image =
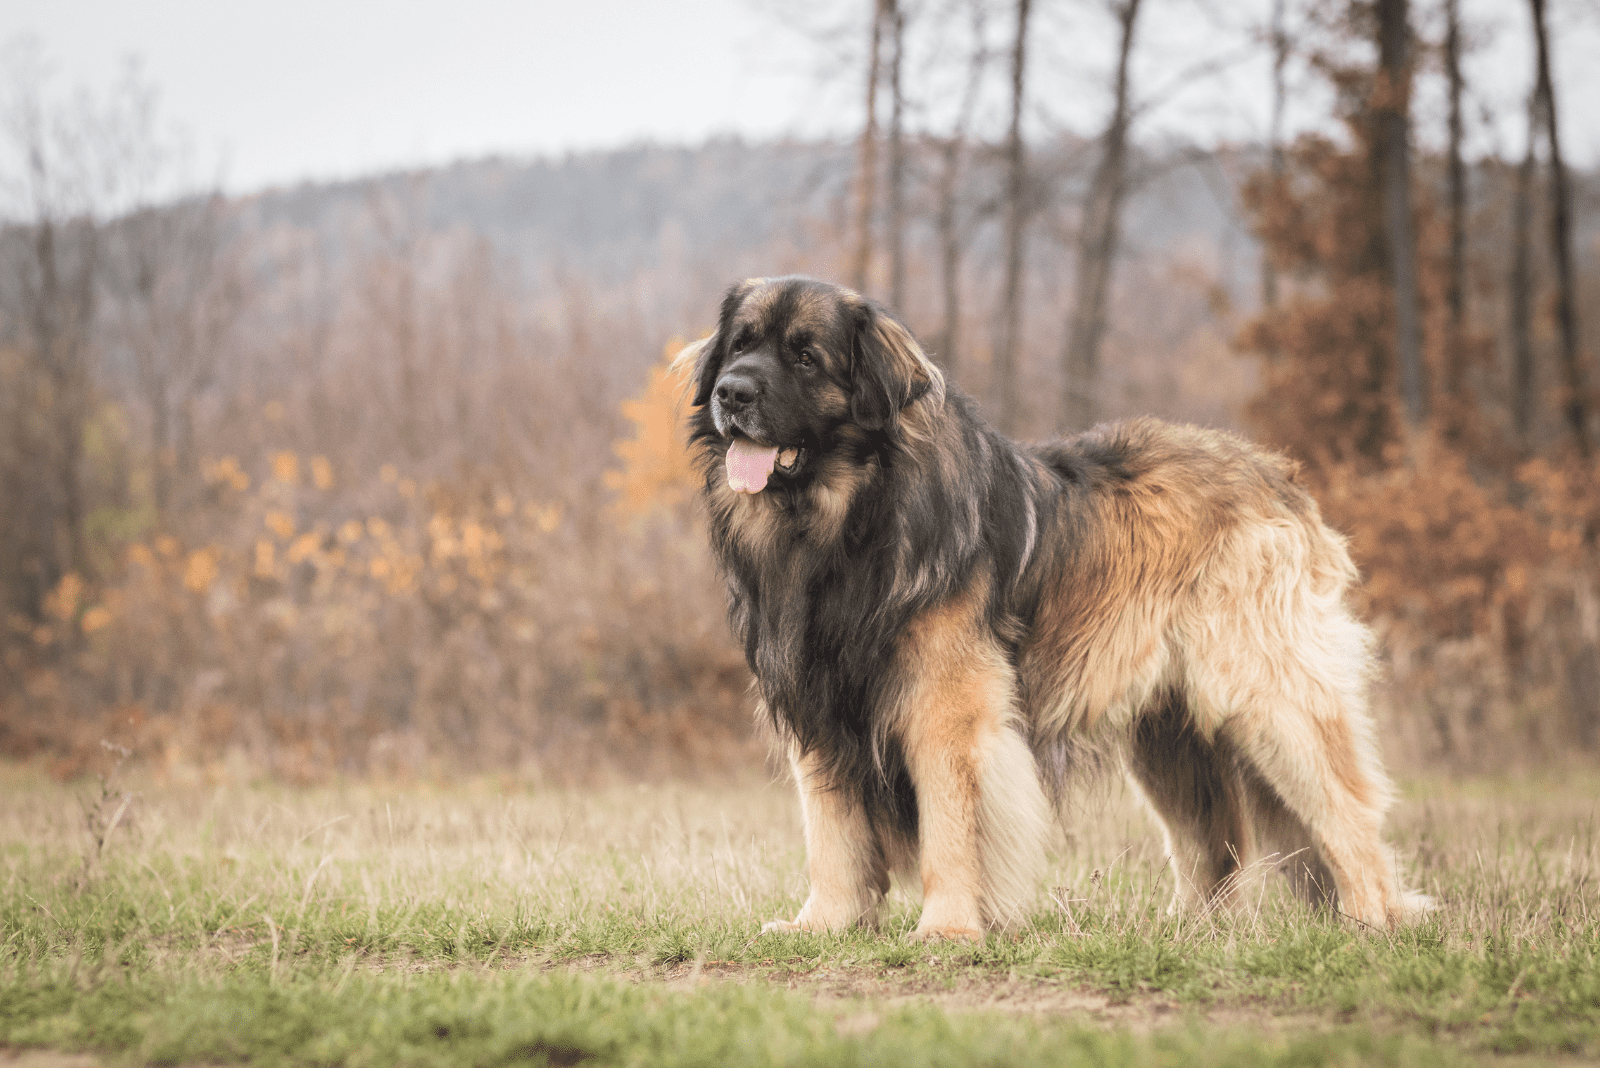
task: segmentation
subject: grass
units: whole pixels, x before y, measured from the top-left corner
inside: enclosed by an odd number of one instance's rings
[[[1237,912],[1165,917],[1170,885],[1155,835],[1124,796],[1071,814],[1031,924],[978,946],[913,945],[901,937],[915,924],[916,904],[896,892],[884,930],[824,936],[760,936],[760,921],[793,912],[804,892],[797,811],[787,788],[760,783],[532,791],[482,780],[444,789],[359,786],[299,792],[268,786],[138,783],[136,790],[61,785],[25,768],[0,766],[0,1046],[89,1052],[111,1064],[1038,1064],[1365,1065],[1555,1063],[1600,1055],[1600,807],[1593,784],[1417,786],[1396,813],[1393,836],[1416,884],[1443,902],[1429,921],[1393,936],[1307,913],[1269,882],[1251,889]]]

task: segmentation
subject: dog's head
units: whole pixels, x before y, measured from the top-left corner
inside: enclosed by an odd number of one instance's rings
[[[889,446],[901,443],[903,412],[914,403],[942,404],[944,379],[906,328],[885,309],[848,289],[801,277],[747,280],[731,287],[723,299],[717,332],[685,350],[679,359],[693,359],[697,436],[725,444],[727,477],[734,490],[757,494],[774,478],[801,481],[820,454],[834,447],[843,428],[852,427]]]

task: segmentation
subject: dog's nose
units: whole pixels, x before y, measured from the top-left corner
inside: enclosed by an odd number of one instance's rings
[[[719,378],[716,388],[716,395],[725,408],[738,409],[748,405],[756,399],[760,392],[759,386],[753,378],[742,374],[730,373]]]

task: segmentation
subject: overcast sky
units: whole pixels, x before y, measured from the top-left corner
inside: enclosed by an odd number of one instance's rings
[[[235,191],[492,154],[544,155],[637,142],[693,142],[724,132],[755,138],[850,131],[861,121],[854,78],[841,76],[859,34],[837,38],[831,47],[794,27],[797,20],[816,32],[867,5],[847,0],[448,0],[5,0],[0,6],[0,43],[31,37],[54,71],[53,88],[106,91],[129,56],[141,60],[145,80],[159,88],[161,117],[186,131],[198,166]],[[1035,124],[1089,131],[1103,109],[1102,78],[1109,59],[1109,26],[1098,0],[1039,1]],[[1472,74],[1497,123],[1475,123],[1477,146],[1521,154],[1520,98],[1528,86],[1526,7],[1522,0],[1463,0],[1479,38]],[[1229,54],[1269,0],[1155,0],[1148,8],[1140,43],[1142,83],[1152,89],[1203,54]],[[1197,84],[1146,116],[1144,131],[1207,140],[1259,136],[1265,126],[1267,70],[1259,59]],[[1600,0],[1553,0],[1567,151],[1582,166],[1600,157]],[[1325,102],[1303,95],[1299,123],[1312,122]],[[1436,4],[1413,3],[1420,19],[1436,18]],[[922,0],[923,11],[949,7],[949,0]],[[998,39],[1008,27],[999,18],[990,28]],[[1217,19],[1232,19],[1233,30],[1216,30]],[[1429,121],[1425,91],[1418,119]]]

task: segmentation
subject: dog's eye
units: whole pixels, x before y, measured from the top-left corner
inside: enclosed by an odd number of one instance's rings
[[[797,359],[798,364],[803,367],[810,367],[814,365],[815,359],[812,350],[808,349],[802,349],[799,353]]]

